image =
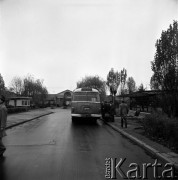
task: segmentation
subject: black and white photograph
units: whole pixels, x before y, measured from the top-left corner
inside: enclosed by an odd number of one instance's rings
[[[140,179],[155,180],[178,179],[178,0],[0,0],[0,180],[75,180]]]

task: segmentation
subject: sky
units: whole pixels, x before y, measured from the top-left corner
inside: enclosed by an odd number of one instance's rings
[[[12,80],[15,76],[24,77],[30,74],[36,79],[43,79],[49,93],[53,94],[58,93],[67,89],[72,90],[76,89],[76,83],[86,76],[93,76],[97,75],[105,81],[108,73],[113,67],[115,71],[119,71],[124,68],[127,70],[127,77],[132,76],[136,82],[137,87],[142,83],[149,90],[150,79],[152,75],[151,63],[154,59],[154,55],[156,51],[155,44],[156,40],[160,38],[162,30],[167,30],[174,20],[178,20],[178,0],[83,0],[0,0],[0,72],[5,82],[5,86],[9,87]]]

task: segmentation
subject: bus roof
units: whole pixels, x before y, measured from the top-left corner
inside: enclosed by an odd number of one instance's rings
[[[72,92],[100,92],[96,89],[92,88],[79,88],[77,89],[76,89]]]

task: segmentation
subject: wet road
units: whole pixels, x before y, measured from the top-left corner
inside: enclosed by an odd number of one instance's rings
[[[97,180],[101,180],[105,179],[105,170],[106,172],[105,161],[106,158],[126,158],[126,160],[123,164],[122,169],[126,172],[129,170],[128,165],[131,163],[137,163],[142,168],[142,163],[154,163],[155,160],[142,149],[128,140],[100,121],[95,124],[93,123],[78,123],[72,124],[70,116],[70,110],[66,109],[57,109],[55,113],[35,120],[17,127],[11,129],[7,131],[7,135],[4,139],[4,143],[7,148],[7,150],[4,155],[5,157],[0,160],[0,180],[41,180],[39,179],[48,180],[87,180],[92,179]],[[148,172],[149,179],[151,179],[152,170],[151,168]],[[122,179],[117,172],[117,179]]]

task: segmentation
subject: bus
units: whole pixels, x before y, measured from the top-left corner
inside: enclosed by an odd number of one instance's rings
[[[72,120],[73,122],[80,118],[81,119],[90,119],[94,121],[95,121],[100,118],[101,118],[101,107],[100,96],[99,91],[93,88],[79,88],[74,90],[72,95],[71,110],[71,114]]]

